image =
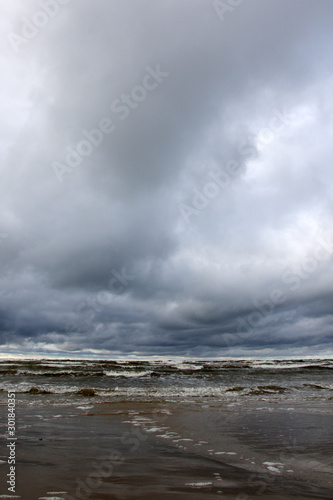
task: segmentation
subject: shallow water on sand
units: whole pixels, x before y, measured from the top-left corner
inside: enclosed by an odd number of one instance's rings
[[[81,405],[72,408],[68,406],[58,407],[18,405],[18,418],[20,422],[17,467],[17,493],[22,499],[55,498],[127,499],[172,498],[234,498],[241,500],[258,497],[267,498],[332,498],[333,487],[332,444],[333,424],[331,415],[303,410],[292,414],[284,408],[261,410],[253,408],[228,410],[217,405],[201,405],[182,403],[127,403]],[[3,480],[7,464],[1,464],[1,494],[6,492]],[[96,477],[96,472],[100,474],[100,482]]]
[[[259,362],[246,369],[244,364],[228,365],[197,362],[189,366],[154,365],[153,376],[147,365],[114,366],[114,372],[135,371],[140,375],[91,375],[94,370],[101,371],[101,362],[87,362],[88,374],[77,373],[84,371],[82,362],[57,366],[52,362],[52,376],[45,375],[42,364],[30,362],[29,372],[43,371],[42,375],[17,373],[29,369],[17,363],[2,377],[1,412],[6,415],[6,390],[16,388],[17,448],[17,486],[15,495],[25,500],[97,499],[195,499],[232,498],[243,500],[254,498],[284,499],[333,498],[333,423],[331,378],[331,364],[324,362],[304,365],[300,362],[266,366]],[[2,446],[0,454],[0,496],[8,494],[5,477],[8,471],[6,446]],[[6,439],[6,421],[1,418],[0,429],[2,437]],[[67,373],[74,370],[76,375]]]

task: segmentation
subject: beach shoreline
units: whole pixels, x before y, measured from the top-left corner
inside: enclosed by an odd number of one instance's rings
[[[331,498],[333,481],[329,451],[317,450],[315,454],[312,449],[322,443],[318,437],[307,449],[292,438],[289,444],[279,434],[284,427],[290,432],[290,412],[275,403],[262,410],[233,406],[227,407],[218,402],[201,403],[124,401],[97,403],[91,398],[72,406],[48,406],[42,404],[43,398],[39,396],[39,403],[31,406],[18,403],[19,439],[17,466],[17,495],[27,500],[40,498],[81,499],[127,499],[175,498],[180,499],[222,497],[240,499],[268,496],[273,499],[286,498]],[[313,428],[320,427],[323,413],[317,414],[313,409],[309,414]],[[293,414],[293,421],[306,420],[303,410]],[[255,435],[253,421],[257,422],[261,419],[261,435]],[[270,425],[270,439],[275,436],[275,442],[270,444],[264,434]],[[3,484],[0,494],[6,494]],[[31,497],[22,494],[28,490]]]

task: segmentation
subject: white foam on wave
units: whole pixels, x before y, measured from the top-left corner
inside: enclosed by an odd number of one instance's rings
[[[159,434],[155,437],[159,437],[165,439],[174,439],[174,433],[170,432],[168,432],[164,434]]]
[[[263,462],[263,466],[264,464],[267,468],[267,469],[271,471],[271,472],[280,473],[282,468],[284,467],[282,463],[276,462],[269,462],[265,461],[267,462]]]
[[[51,497],[39,497],[38,500],[64,500],[64,498],[62,497],[57,497],[53,496]]]
[[[86,366],[86,362],[78,361],[77,362],[70,360],[72,361],[63,362],[61,363],[56,361],[48,360],[41,363],[39,363],[38,366],[47,366],[45,367],[51,366],[49,367],[63,368],[69,366],[82,366],[82,367]]]
[[[27,393],[32,387],[36,387],[38,390],[43,391],[43,390],[48,391],[50,396],[54,394],[72,394],[77,392],[81,388],[77,386],[71,386],[44,384],[37,384],[35,385],[30,382],[21,382],[16,384],[11,384],[7,386],[5,384],[1,384],[0,387],[4,390],[13,392],[18,393]]]
[[[220,455],[224,454],[229,455],[237,455],[237,453],[235,452],[215,452],[216,455]]]
[[[151,419],[147,417],[139,416],[135,416],[131,421],[132,424],[133,422],[133,425],[140,425],[151,422]]]
[[[270,369],[294,369],[303,368],[328,367],[328,368],[332,367],[332,360],[308,360],[304,362],[296,362],[291,360],[289,361],[287,360],[283,362],[271,361],[272,362],[263,361],[251,361],[251,368],[257,369],[256,368],[272,370]]]
[[[269,466],[266,468],[272,472],[275,472],[280,473],[280,470],[273,466]]]
[[[0,498],[12,499],[17,498],[21,498],[21,496],[9,495],[7,495],[3,494],[5,495],[0,495]],[[62,498],[61,500],[63,500]]]
[[[167,363],[168,366],[176,368],[180,370],[200,370],[202,369],[204,365],[202,363],[198,364],[187,363],[183,361],[179,362]]]
[[[162,427],[149,427],[151,428],[146,428],[145,431],[148,432],[157,432],[164,431],[168,428]]]
[[[155,399],[156,397],[165,398],[178,398],[176,399],[188,397],[191,398],[223,397],[228,397],[229,393],[225,394],[226,386],[213,387],[211,386],[183,387],[175,386],[173,387],[117,387],[112,389],[112,392],[117,392],[117,396],[132,397],[144,397],[145,399],[151,397]],[[104,391],[103,395],[108,396],[110,395],[110,391]]]
[[[57,371],[53,372],[51,371],[31,370],[30,370],[21,369],[17,370],[17,375],[23,375],[44,376],[52,376],[56,374],[57,376],[64,375],[68,375],[77,374],[77,372],[73,370],[69,370]]]
[[[67,493],[67,491],[56,491],[52,492],[47,492],[47,495],[57,495],[62,494],[62,495]]]
[[[196,487],[198,488],[205,487],[213,485],[213,483],[211,482],[197,482],[195,483],[186,483],[186,486]]]
[[[127,378],[134,377],[141,377],[145,376],[150,375],[151,372],[149,371],[136,372],[130,371],[104,371],[104,375],[111,377],[129,377]]]

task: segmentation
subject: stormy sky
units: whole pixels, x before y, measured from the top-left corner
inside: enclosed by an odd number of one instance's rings
[[[305,356],[333,354],[333,222],[332,173],[333,145],[333,3],[326,0],[36,0],[2,2],[0,60],[1,137],[0,232],[0,335],[2,352],[14,355],[112,356],[116,355],[219,356]]]

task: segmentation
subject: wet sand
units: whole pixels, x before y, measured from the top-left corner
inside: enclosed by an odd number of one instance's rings
[[[285,408],[271,404],[262,408],[239,405],[225,407],[221,403],[123,402],[96,404],[92,398],[74,406],[17,405],[18,432],[17,459],[17,482],[16,495],[25,500],[46,499],[90,499],[94,500],[129,499],[194,499],[233,498],[240,500],[259,497],[275,499],[333,498],[333,420],[330,413],[303,408]],[[8,493],[4,478],[9,464],[1,463],[0,497]],[[1,451],[1,460],[5,460],[6,451]],[[41,395],[36,402],[42,403],[43,399]]]

